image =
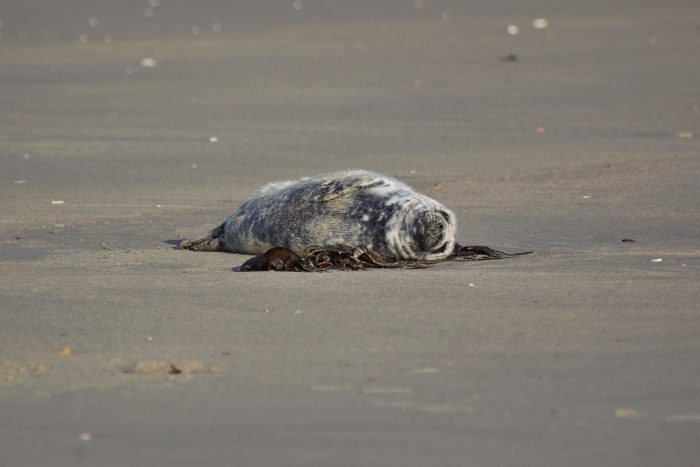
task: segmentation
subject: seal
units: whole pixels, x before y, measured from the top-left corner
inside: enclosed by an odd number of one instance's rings
[[[456,216],[448,209],[433,199],[418,193],[402,182],[384,175],[360,170],[349,170],[269,184],[257,190],[224,222],[204,236],[182,243],[179,248],[197,251],[222,251],[255,254],[260,254],[274,247],[283,247],[299,253],[312,245],[344,244],[356,246],[363,245],[369,250],[381,256],[413,260],[433,261],[447,258],[455,250]]]

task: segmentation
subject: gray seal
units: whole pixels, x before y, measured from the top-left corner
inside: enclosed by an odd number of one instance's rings
[[[228,219],[205,236],[181,243],[180,248],[198,251],[222,251],[255,254],[260,254],[274,247],[285,247],[299,253],[311,245],[349,244],[354,246],[365,245],[369,250],[386,257],[429,261],[445,259],[454,251],[456,230],[456,216],[448,209],[436,201],[414,191],[407,185],[391,177],[361,170],[350,170],[268,184],[254,192]]]

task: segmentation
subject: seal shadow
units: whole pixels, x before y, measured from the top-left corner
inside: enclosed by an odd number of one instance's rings
[[[179,239],[167,239],[169,240],[165,240],[164,243],[171,245],[175,248],[173,249],[179,249],[179,247],[183,242],[185,240]]]

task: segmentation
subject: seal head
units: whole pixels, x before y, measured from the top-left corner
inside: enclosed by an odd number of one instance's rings
[[[445,233],[448,229],[448,220],[449,216],[445,211],[440,212],[428,211],[420,214],[414,223],[413,228],[413,236],[415,244],[414,251],[428,251],[435,255],[444,252],[450,244],[445,239]]]

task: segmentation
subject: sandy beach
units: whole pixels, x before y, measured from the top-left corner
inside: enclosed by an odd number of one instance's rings
[[[4,0],[0,8],[0,466],[138,465],[329,466],[697,466],[700,460],[700,10],[697,2],[451,1],[274,1],[238,2],[163,0],[122,2]],[[442,264],[429,269],[314,273],[234,273],[249,255],[180,251],[173,247],[218,225],[262,184],[348,168],[366,169],[395,177],[452,209],[459,219],[458,242],[532,254],[507,260]]]

